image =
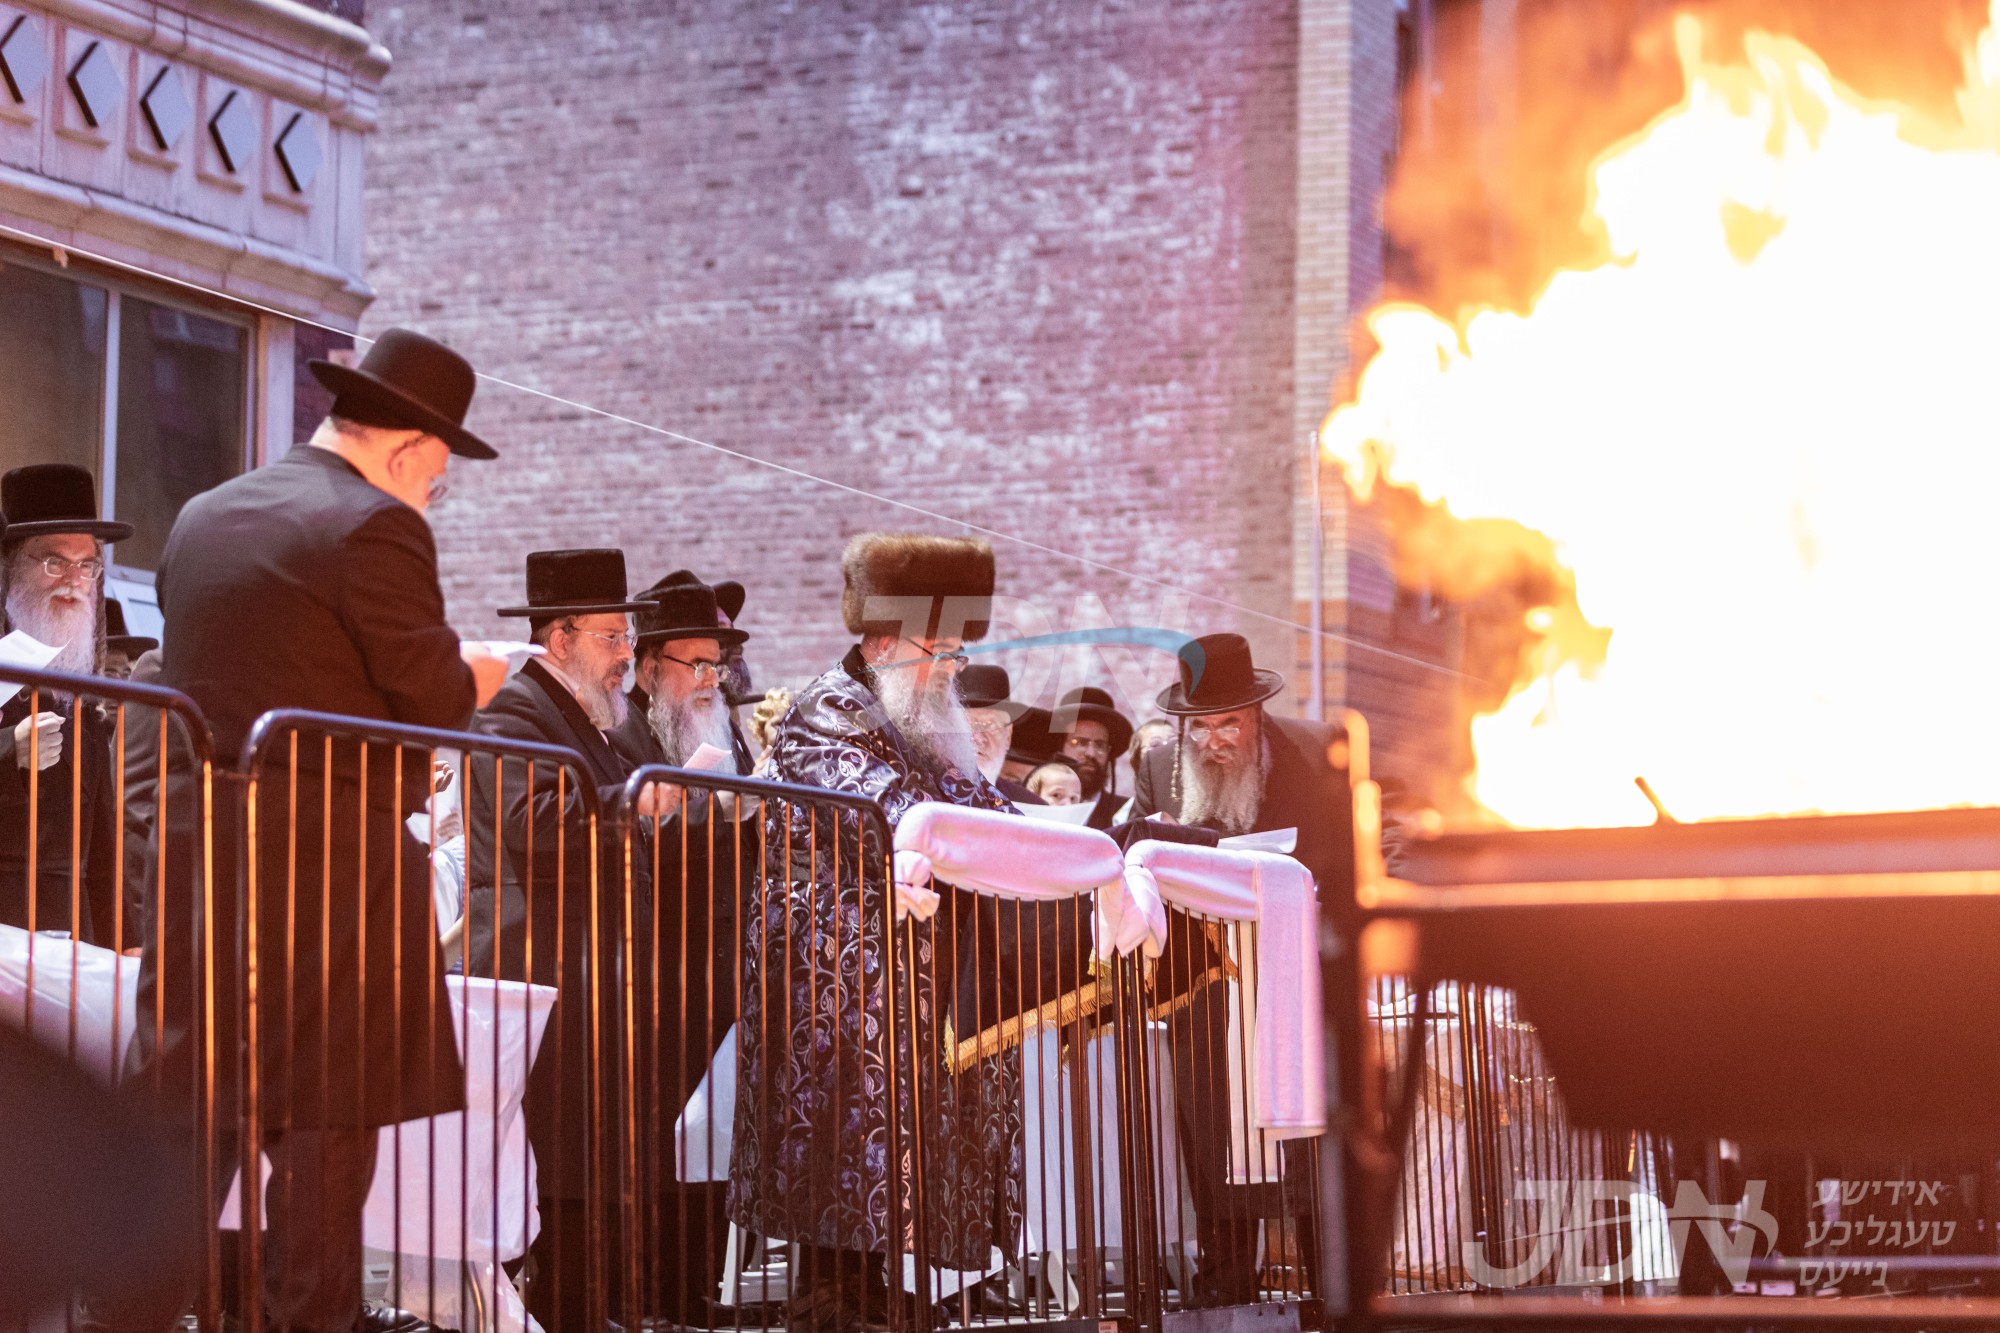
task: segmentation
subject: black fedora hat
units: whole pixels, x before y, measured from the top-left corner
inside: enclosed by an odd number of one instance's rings
[[[735,580],[725,580],[712,585],[717,605],[732,625],[739,617],[746,598],[744,586]],[[672,572],[658,583],[649,592],[676,585],[700,584],[701,580],[689,570],[681,569]]]
[[[718,590],[701,583],[688,574],[685,581],[674,581],[686,571],[681,571],[637,596],[648,608],[639,613],[637,642],[640,646],[684,639],[713,639],[721,648],[739,644],[749,637],[747,633],[723,623]]]
[[[1054,757],[1057,748],[1049,729],[1050,714],[1048,710],[1035,706],[1028,706],[1015,718],[1009,748],[1006,757],[1007,762],[1040,764]]]
[[[1111,756],[1114,760],[1123,753],[1129,745],[1134,728],[1133,723],[1117,709],[1108,691],[1095,687],[1078,687],[1065,694],[1052,713],[1052,728],[1060,732],[1073,731],[1077,720],[1093,721],[1107,727]]]
[[[1231,711],[1263,702],[1283,690],[1286,681],[1280,672],[1253,667],[1249,644],[1240,634],[1225,633],[1203,636],[1183,645],[1179,652],[1179,680],[1158,696],[1157,705],[1164,713],[1187,716]]]
[[[81,466],[58,464],[32,464],[10,470],[0,479],[0,509],[5,515],[5,537],[15,540],[41,535],[80,534],[111,543],[131,536],[134,528],[129,524],[100,518],[93,476]]]
[[[379,428],[419,430],[443,440],[453,454],[476,459],[496,459],[496,450],[462,426],[477,384],[476,373],[466,359],[437,341],[402,328],[391,328],[376,339],[358,366],[350,367],[314,358],[307,365],[321,384],[336,395],[331,414]]]
[[[972,663],[962,668],[957,675],[956,684],[961,702],[966,709],[993,709],[1003,712],[1014,722],[1028,711],[1027,706],[1010,700],[1011,682],[1008,672],[998,665],[987,663]]]
[[[627,599],[624,554],[618,549],[598,548],[531,552],[526,561],[527,605],[499,609],[497,614],[512,617],[526,616],[539,621],[569,616],[638,612],[652,609],[651,603]]]
[[[106,650],[124,653],[130,657],[134,657],[159,646],[158,639],[129,633],[121,603],[115,598],[106,598],[105,603]]]

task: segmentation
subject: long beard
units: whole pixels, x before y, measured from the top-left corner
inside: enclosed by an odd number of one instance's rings
[[[676,766],[684,766],[704,743],[721,750],[729,759],[722,772],[741,773],[733,746],[727,709],[718,692],[709,689],[679,701],[669,699],[658,693],[649,696],[648,721],[661,746],[667,763]]]
[[[94,674],[97,668],[97,609],[94,598],[63,599],[60,605],[25,588],[16,586],[7,590],[6,609],[10,629],[21,631],[48,645],[61,645],[61,651],[47,665],[47,670],[84,675]]]
[[[955,769],[970,779],[980,775],[977,752],[972,739],[969,715],[948,681],[932,688],[918,689],[916,669],[897,667],[876,672],[875,691],[887,717],[910,747],[935,767]]]
[[[1195,746],[1184,747],[1181,757],[1181,818],[1185,823],[1210,827],[1230,836],[1248,831],[1255,823],[1262,805],[1269,754],[1259,737],[1257,761],[1234,766],[1217,765],[1204,758]]]
[[[578,702],[594,726],[603,731],[610,731],[622,725],[628,715],[629,705],[619,682],[608,687],[598,681],[577,680],[575,684],[575,694]]]

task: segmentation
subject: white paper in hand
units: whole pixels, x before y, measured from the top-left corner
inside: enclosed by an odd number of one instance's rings
[[[1296,827],[1249,833],[1222,838],[1218,845],[1225,849],[1266,852],[1284,855],[1291,855],[1296,849],[1298,831]]]
[[[22,631],[16,630],[0,638],[0,665],[25,667],[31,669],[42,669],[62,650],[62,646],[52,646],[45,644]],[[0,682],[0,706],[9,701],[23,688],[16,683]]]
[[[529,658],[544,655],[547,651],[544,647],[529,642],[497,640],[461,640],[461,650],[469,648],[492,656],[506,659],[510,673],[519,669]]]
[[[724,770],[730,763],[731,757],[729,752],[704,741],[681,767],[690,770],[707,772]]]

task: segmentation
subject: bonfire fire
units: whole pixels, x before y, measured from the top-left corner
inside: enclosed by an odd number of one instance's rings
[[[1754,35],[1734,62],[1704,57],[1698,24],[1684,17],[1675,28],[1687,88],[1683,101],[1594,163],[1590,208],[1610,241],[1607,263],[1555,273],[1525,310],[1479,309],[1453,321],[1412,305],[1384,306],[1369,319],[1379,349],[1321,437],[1362,495],[1386,477],[1470,520],[1512,520],[1573,572],[1575,605],[1528,612],[1537,651],[1503,705],[1473,723],[1475,799],[1507,823],[1545,827],[1647,823],[1656,812],[1633,782],[1642,774],[1680,819],[2000,803],[2000,622],[1985,593],[2000,569],[2000,3],[1992,26],[1967,53],[1956,117],[1865,99],[1841,85],[1812,51],[1782,36]],[[1405,552],[1449,572],[1448,555]]]

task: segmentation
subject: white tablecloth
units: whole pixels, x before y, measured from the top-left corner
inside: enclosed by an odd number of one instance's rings
[[[508,1260],[523,1255],[537,1232],[534,1162],[520,1108],[526,1079],[558,992],[553,987],[454,976],[446,978],[460,1050],[467,1073],[467,1110],[383,1128],[379,1142],[375,1177],[364,1213],[364,1243],[377,1249],[437,1259]],[[225,1230],[239,1225],[238,1189],[233,1184],[219,1223]]]

